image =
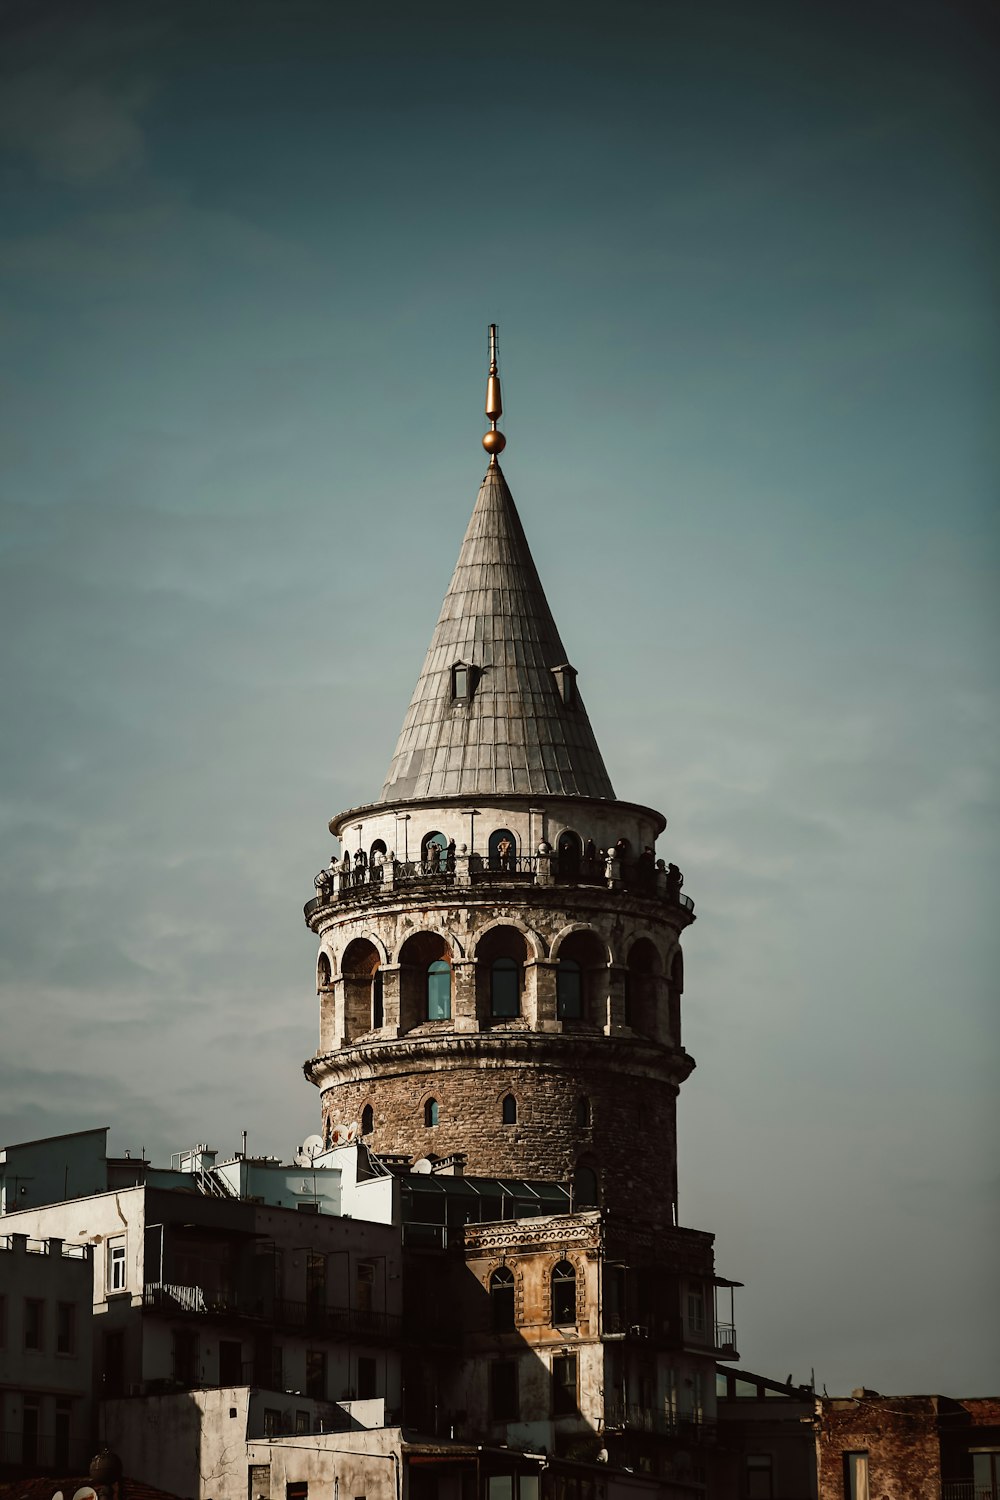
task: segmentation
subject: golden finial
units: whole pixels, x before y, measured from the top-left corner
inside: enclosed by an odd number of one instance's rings
[[[489,372],[486,397],[485,412],[491,423],[491,428],[482,439],[484,449],[493,457],[503,451],[506,443],[505,436],[497,429],[497,419],[502,415],[502,405],[500,381],[498,373],[497,344],[497,325],[491,324],[489,328]]]

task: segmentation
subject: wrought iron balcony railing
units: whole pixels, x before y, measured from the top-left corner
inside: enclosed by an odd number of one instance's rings
[[[716,1430],[714,1424],[704,1422],[700,1413],[695,1412],[685,1413],[616,1401],[606,1403],[604,1424],[606,1430],[640,1432],[663,1437],[682,1438],[689,1442],[707,1443],[715,1440]]]

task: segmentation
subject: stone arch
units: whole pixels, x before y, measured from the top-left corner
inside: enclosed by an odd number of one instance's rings
[[[550,943],[550,957],[558,960],[560,948],[568,937],[575,933],[586,933],[593,934],[604,947],[607,964],[615,963],[615,956],[610,945],[593,926],[585,923],[573,922],[562,927]]]
[[[323,949],[319,954],[317,962],[317,993],[327,990],[331,987],[332,979],[332,967],[330,955]]]
[[[501,1125],[516,1125],[518,1121],[518,1103],[517,1098],[513,1090],[508,1090],[503,1096],[500,1102]]]
[[[452,944],[439,932],[429,929],[423,929],[409,935],[399,949],[400,1029],[405,1032],[428,1020],[428,1002],[436,1003],[440,1001],[444,986],[438,983],[438,971],[433,967],[444,963],[450,972],[454,955]],[[435,1018],[449,1020],[453,1003],[454,978],[451,972],[448,990],[451,998],[446,1014]]]
[[[556,873],[558,879],[572,881],[580,878],[583,855],[583,841],[575,829],[566,828],[558,836],[556,847]]]
[[[475,982],[476,1014],[480,1027],[486,1027],[522,1017],[525,982],[525,968],[529,955],[528,941],[522,930],[513,923],[497,921],[491,923],[488,931],[478,935],[475,951]]]
[[[368,938],[356,937],[345,948],[341,961],[344,997],[344,1040],[350,1042],[372,1030],[373,1022],[373,995],[377,975],[381,965],[381,956],[377,947]]]
[[[659,948],[647,935],[636,937],[627,950],[627,961],[625,974],[626,994],[626,1022],[633,1030],[650,1037],[657,1037],[661,1031],[660,994],[663,966]]]
[[[607,943],[594,928],[583,924],[574,924],[564,930],[553,944],[553,955],[556,959],[556,1016],[566,1029],[603,1027],[608,1018],[610,977],[609,966],[610,956]]]
[[[359,1126],[360,1124],[360,1134],[362,1138],[369,1136],[374,1132],[374,1107],[370,1100],[364,1104],[360,1113]]]
[[[600,1199],[600,1177],[596,1164],[590,1156],[579,1157],[574,1167],[572,1182],[572,1211],[598,1207]]]
[[[474,957],[478,956],[479,945],[487,934],[497,928],[512,928],[519,932],[524,939],[528,949],[528,958],[532,963],[545,958],[547,954],[547,946],[543,937],[535,930],[516,917],[494,918],[477,929],[474,943],[470,948],[470,956]]]
[[[498,827],[490,832],[487,844],[487,865],[490,870],[495,872],[512,871],[516,869],[519,849],[517,834],[508,827]]]

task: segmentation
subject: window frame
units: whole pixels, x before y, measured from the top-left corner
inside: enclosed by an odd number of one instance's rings
[[[577,1314],[578,1270],[574,1264],[564,1258],[555,1264],[550,1273],[550,1304],[551,1325],[553,1328],[576,1327],[578,1320]],[[571,1295],[568,1289],[572,1288]],[[566,1300],[571,1296],[571,1301]]]
[[[76,1303],[69,1301],[59,1300],[56,1305],[56,1354],[63,1356],[73,1356],[76,1352]]]
[[[522,967],[515,959],[501,954],[490,963],[489,979],[490,989],[490,1014],[492,1019],[517,1019],[521,1013],[521,973]],[[512,982],[509,993],[505,996],[498,996],[496,978],[498,973],[508,977]]]
[[[517,1326],[516,1311],[516,1279],[513,1271],[508,1266],[499,1266],[494,1269],[489,1278],[488,1288],[492,1329],[496,1334],[515,1330]]]
[[[122,1235],[109,1238],[107,1242],[107,1261],[106,1266],[107,1284],[106,1289],[108,1294],[114,1295],[127,1291],[128,1286],[126,1237]]]
[[[579,1414],[579,1365],[578,1356],[574,1353],[553,1354],[551,1370],[551,1406],[553,1419],[564,1416],[574,1416]],[[572,1373],[572,1385],[565,1377],[571,1369]]]
[[[43,1352],[45,1341],[45,1299],[27,1296],[24,1300],[23,1347],[26,1352]],[[29,1341],[29,1332],[34,1341]]]
[[[450,1021],[452,1017],[452,966],[446,959],[434,959],[427,965],[425,973],[425,1020],[430,1021]],[[432,985],[432,980],[441,980],[447,978],[447,999],[443,996],[444,984]],[[440,993],[435,994],[432,1002],[432,994],[435,990]],[[441,1010],[440,1014],[432,1013],[436,1010]]]
[[[582,1019],[584,1011],[583,970],[578,960],[571,958],[558,958],[556,968],[556,1014],[558,1020],[573,1020]],[[567,984],[570,979],[575,980],[575,995],[571,996],[567,995]]]

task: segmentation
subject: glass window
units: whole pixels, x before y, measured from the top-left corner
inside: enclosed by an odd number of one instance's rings
[[[451,1019],[451,967],[445,960],[436,960],[427,967],[427,1020]]]
[[[576,1323],[576,1270],[572,1264],[564,1260],[558,1263],[553,1269],[551,1279],[552,1305],[552,1325],[556,1327],[571,1325]]]
[[[870,1500],[868,1451],[844,1453],[844,1478],[845,1500]]]
[[[513,1500],[513,1479],[511,1475],[491,1475],[488,1479],[488,1486],[487,1490],[488,1500]]]
[[[492,1419],[496,1421],[517,1421],[519,1414],[517,1375],[517,1364],[513,1361],[495,1361],[490,1364],[490,1403]]]
[[[575,1173],[573,1183],[573,1205],[575,1209],[579,1209],[598,1206],[598,1186],[596,1174],[593,1169],[587,1166],[579,1166]]]
[[[492,962],[490,973],[491,1014],[495,1017],[515,1017],[519,1015],[520,1007],[520,967],[513,958],[501,957]]]
[[[372,1029],[380,1029],[384,1024],[384,981],[381,969],[377,969],[372,979]]]
[[[515,1124],[517,1120],[517,1106],[516,1099],[511,1095],[506,1095],[502,1102],[502,1124]]]
[[[424,1122],[426,1127],[438,1126],[439,1121],[439,1109],[438,1102],[432,1098],[426,1101],[424,1108]]]
[[[452,669],[452,695],[457,700],[467,700],[471,695],[471,671],[468,665],[462,664],[455,664]]]
[[[326,1399],[326,1355],[324,1350],[306,1349],[306,1394],[315,1399]]]
[[[127,1281],[126,1270],[126,1248],[124,1236],[108,1241],[108,1266],[107,1287],[108,1291],[113,1293],[125,1290]]]
[[[772,1459],[770,1454],[748,1454],[746,1458],[745,1489],[747,1500],[772,1500],[773,1489]]]
[[[582,973],[579,963],[572,959],[560,959],[557,966],[557,1016],[562,1019],[582,1017]]]
[[[575,1119],[577,1127],[582,1128],[590,1127],[591,1122],[591,1108],[589,1099],[585,1097],[581,1097],[577,1102]]]
[[[24,1348],[28,1350],[41,1350],[43,1343],[44,1302],[39,1299],[26,1299],[24,1307]]]
[[[553,1412],[555,1416],[573,1414],[577,1412],[577,1359],[575,1355],[554,1357],[552,1367]]]
[[[64,1354],[73,1354],[75,1347],[75,1319],[76,1309],[74,1303],[58,1302],[57,1307],[57,1352]]]
[[[496,1332],[512,1329],[516,1326],[515,1303],[515,1279],[511,1270],[505,1266],[494,1271],[490,1278],[489,1288],[492,1326]]]

